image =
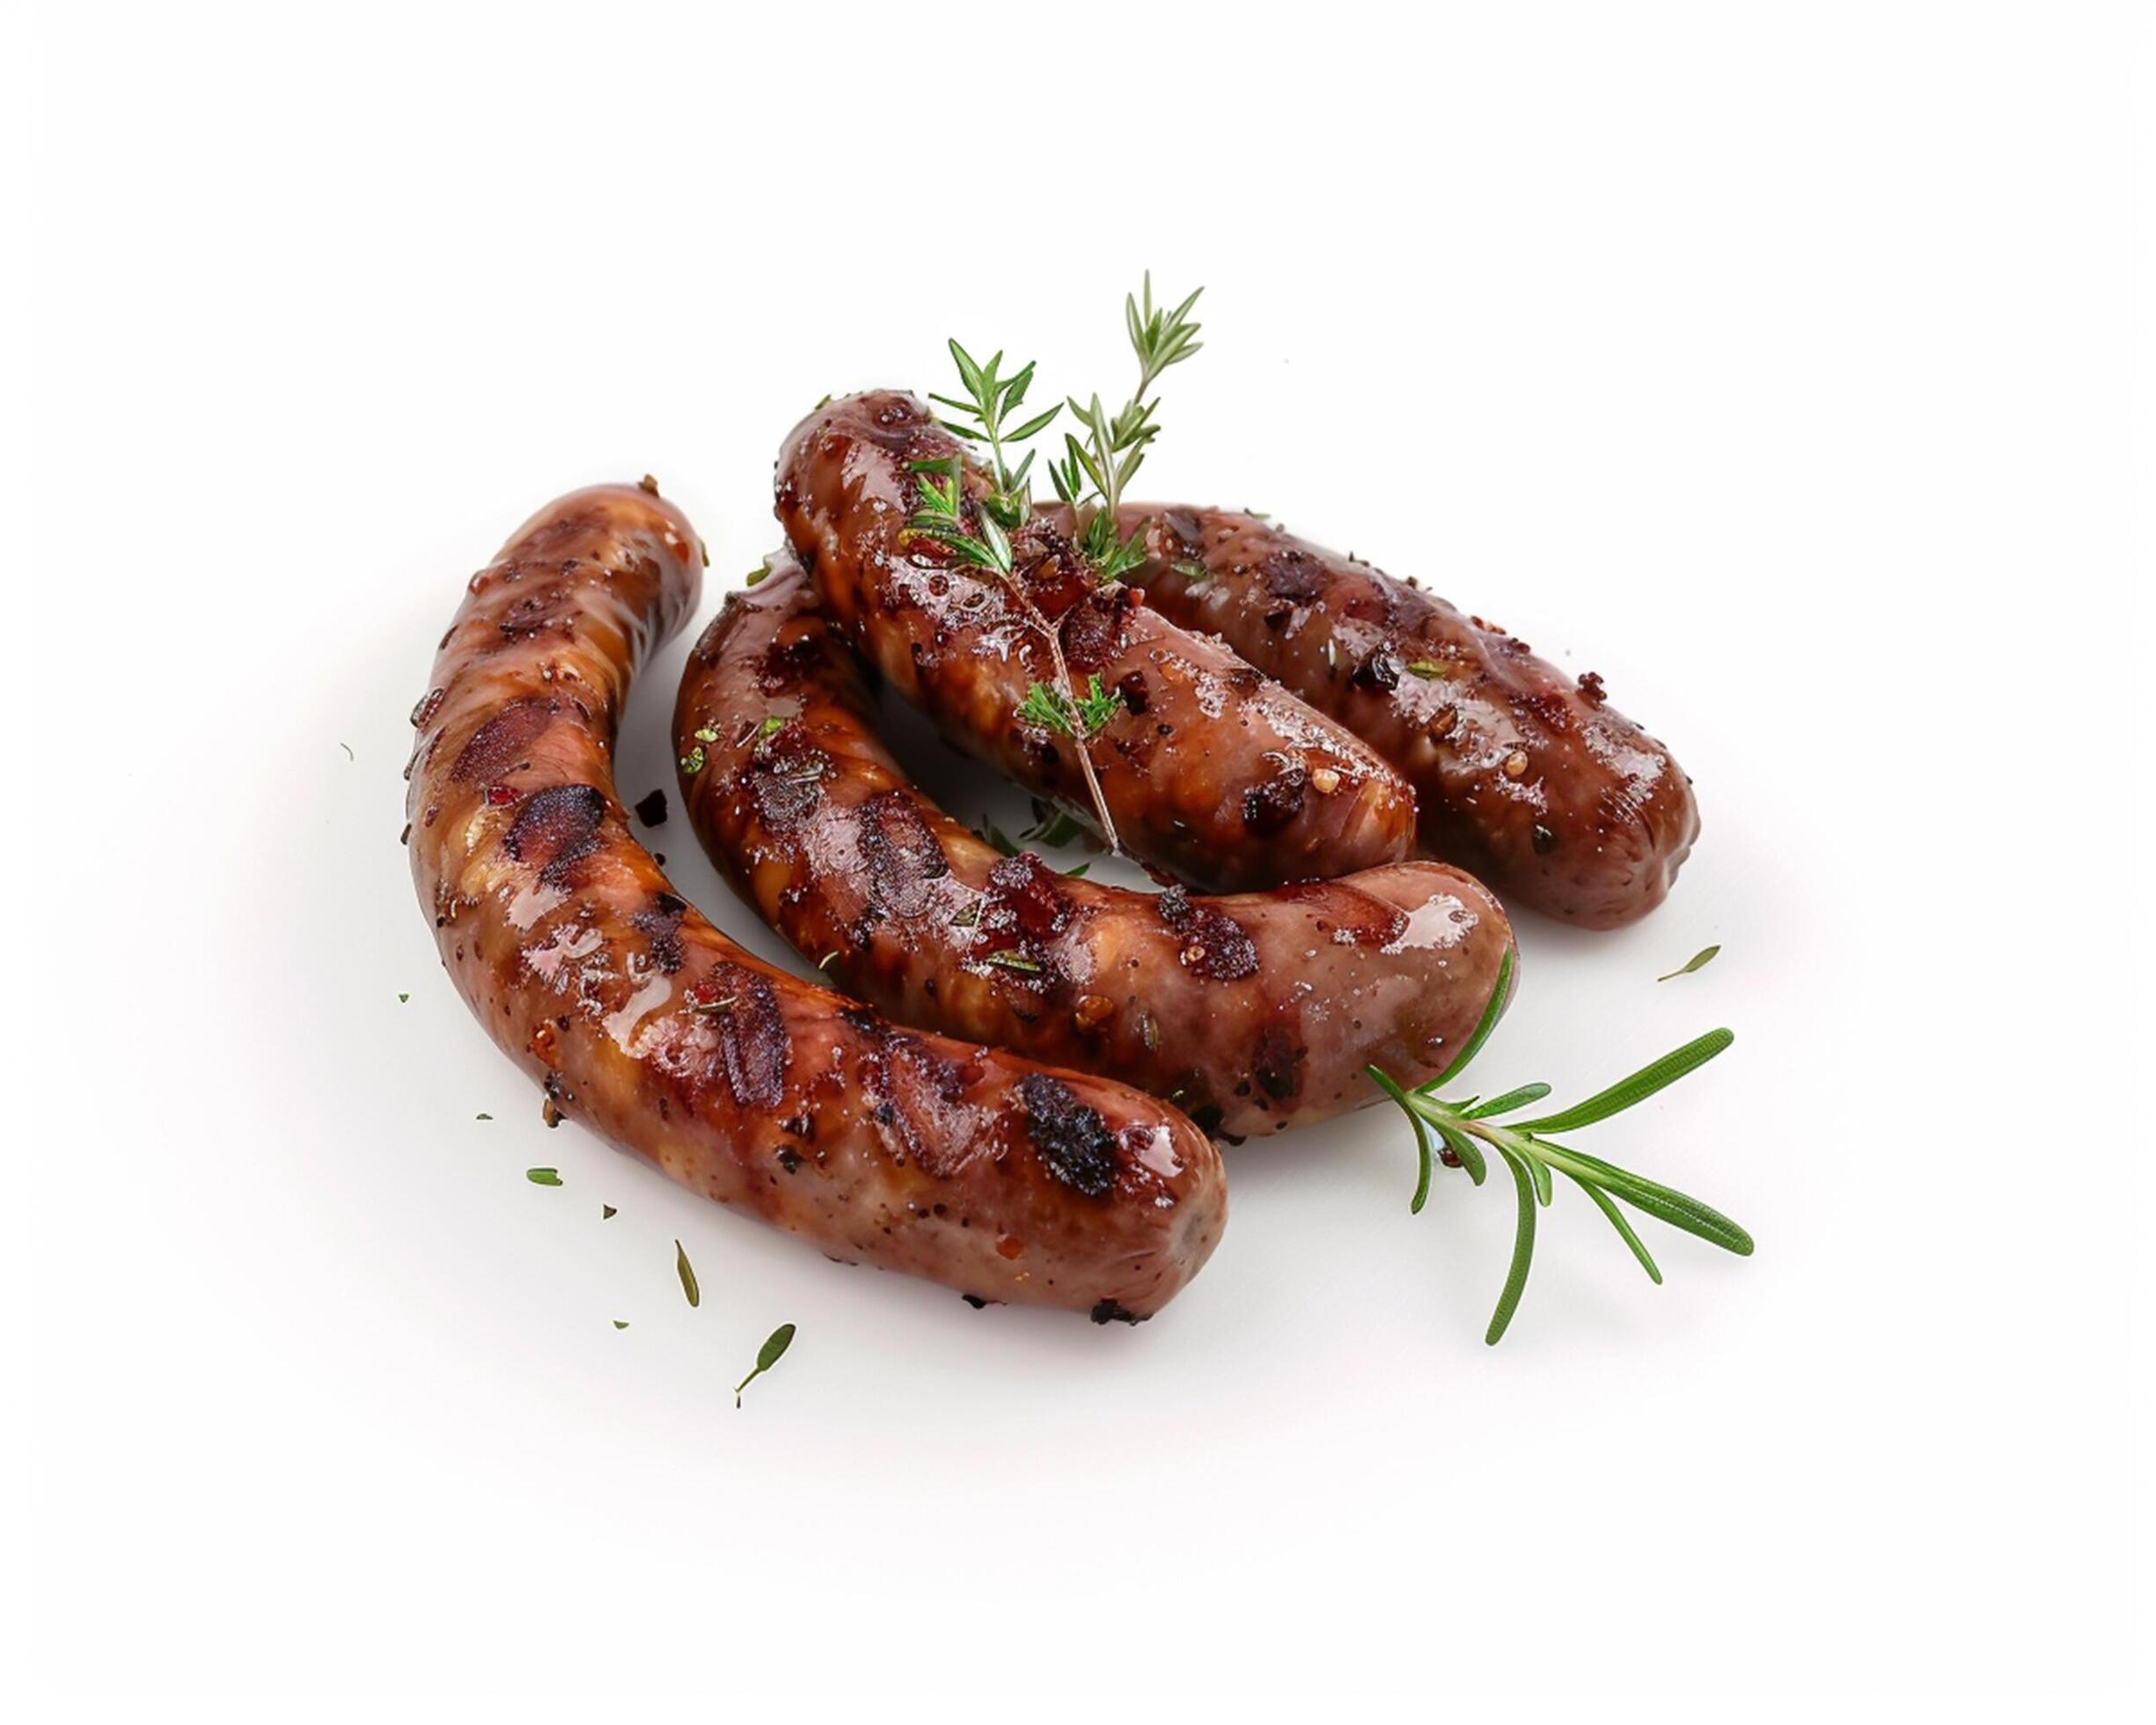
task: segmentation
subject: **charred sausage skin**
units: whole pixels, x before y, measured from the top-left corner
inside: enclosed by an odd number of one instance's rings
[[[1096,584],[1055,522],[1043,518],[1013,533],[1015,582],[1057,635],[1074,684],[1082,691],[1096,674],[1122,701],[1092,741],[1091,758],[1121,841],[1132,854],[1207,891],[1238,891],[1341,874],[1404,859],[1414,840],[1413,796],[1397,773],[1349,733],[1271,683],[1216,641],[1194,637],[1142,604],[1140,592],[1119,583]],[[776,475],[777,514],[842,632],[954,742],[1082,818],[1093,818],[1074,740],[1018,716],[1031,686],[1056,683],[1052,653],[1010,584],[971,567],[908,525],[921,499],[916,463],[945,461],[964,451],[917,399],[881,391],[828,402],[795,429],[783,445]],[[984,481],[968,471],[969,511]]]
[[[500,1046],[539,1081],[554,1106],[700,1193],[810,1238],[830,1256],[922,1275],[983,1299],[1046,1304],[1135,1319],[1155,1312],[1201,1266],[1221,1230],[1226,1194],[1215,1146],[1177,1111],[1126,1087],[887,1024],[857,1005],[776,971],[735,945],[686,902],[633,837],[612,784],[612,746],[634,668],[689,613],[700,584],[700,544],[680,513],[643,487],[600,487],[568,495],[535,515],[471,582],[416,712],[408,838],[416,886],[451,980]]]
[[[1513,949],[1506,915],[1478,882],[1430,862],[1387,865],[1342,879],[1220,899],[1142,893],[1060,874],[1030,851],[1008,858],[952,819],[910,782],[877,736],[873,700],[857,656],[836,635],[799,561],[781,552],[759,585],[732,596],[692,652],[675,713],[684,798],[695,831],[744,899],[786,938],[847,987],[896,1018],[1121,1079],[1178,1103],[1202,1126],[1236,1137],[1282,1130],[1380,1098],[1363,1068],[1375,1062],[1405,1087],[1435,1076],[1475,1030]]]
[[[1699,829],[1691,784],[1664,746],[1607,703],[1599,677],[1569,679],[1504,630],[1362,562],[1322,549],[1242,511],[1138,503],[1120,512],[1124,533],[1145,525],[1148,558],[1139,576],[1150,604],[1186,628],[1216,632],[1254,665],[1362,738],[1408,779],[1419,800],[1423,848],[1476,872],[1507,899],[1577,925],[1604,929],[1633,921],[1663,900]]]

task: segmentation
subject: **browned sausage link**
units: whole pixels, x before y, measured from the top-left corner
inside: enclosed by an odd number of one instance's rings
[[[1404,858],[1413,840],[1414,800],[1400,777],[1353,736],[1263,679],[1215,641],[1197,639],[1139,603],[1140,595],[1120,584],[1097,584],[1052,522],[1033,522],[1013,537],[1017,573],[1007,582],[966,565],[935,540],[907,526],[922,495],[913,463],[947,460],[963,451],[917,400],[899,393],[876,393],[831,402],[797,427],[784,444],[777,473],[778,515],[843,631],[951,740],[1089,820],[1092,808],[1073,738],[1018,716],[1032,685],[1055,686],[1055,667],[1042,621],[1056,628],[1073,682],[1082,692],[1095,675],[1121,702],[1090,746],[1104,798],[1128,851],[1198,885],[1221,892],[1337,875]]]
[[[831,628],[801,564],[783,553],[758,587],[732,596],[693,652],[676,709],[684,794],[695,830],[745,899],[800,951],[893,1017],[1120,1078],[1178,1103],[1201,1125],[1237,1136],[1280,1130],[1380,1098],[1363,1069],[1375,1062],[1407,1087],[1435,1076],[1471,1032],[1497,985],[1512,938],[1505,914],[1478,882],[1430,862],[1387,865],[1340,880],[1221,899],[1141,893],[1059,874],[1030,852],[1007,858],[951,819],[910,782],[881,742],[860,662]]]
[[[1643,915],[1663,899],[1699,828],[1690,782],[1662,745],[1607,703],[1599,677],[1567,678],[1511,635],[1370,566],[1313,546],[1243,512],[1139,503],[1122,511],[1125,532],[1147,521],[1149,557],[1141,576],[1150,603],[1186,628],[1216,631],[1250,662],[1368,742],[1414,785],[1426,849],[1476,871],[1508,900],[1588,928],[1615,928]]]
[[[886,1024],[862,1008],[775,971],[732,943],[678,895],[631,833],[612,784],[612,751],[622,701],[635,665],[692,608],[700,578],[698,540],[678,511],[637,487],[602,487],[568,495],[536,515],[471,583],[418,711],[410,837],[414,878],[451,979],[499,1045],[540,1080],[554,1106],[696,1190],[808,1237],[831,1256],[927,1276],[977,1297],[1089,1310],[1099,1319],[1149,1316],[1197,1271],[1224,1221],[1225,1186],[1213,1143],[1177,1111],[1124,1086]]]

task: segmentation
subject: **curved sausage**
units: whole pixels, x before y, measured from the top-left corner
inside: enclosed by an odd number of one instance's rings
[[[702,1193],[809,1237],[830,1256],[926,1276],[979,1298],[1060,1306],[1134,1320],[1155,1311],[1203,1265],[1224,1222],[1225,1189],[1215,1146],[1178,1112],[1124,1086],[887,1024],[862,1009],[763,964],[730,942],[679,897],[633,837],[612,784],[612,752],[623,700],[635,665],[689,613],[700,584],[700,543],[680,512],[639,487],[600,487],[568,495],[535,515],[470,584],[418,710],[408,833],[414,877],[451,978],[500,1046],[540,1081],[554,1107]]]
[[[1343,879],[1221,899],[1141,893],[1061,875],[1030,852],[1008,858],[950,818],[908,780],[876,734],[874,704],[857,657],[833,632],[800,562],[782,552],[757,587],[732,596],[693,651],[676,708],[682,789],[694,829],[741,895],[804,955],[893,1017],[1118,1078],[1177,1103],[1202,1127],[1238,1136],[1278,1131],[1381,1098],[1363,1068],[1375,1062],[1408,1088],[1437,1075],[1473,1031],[1514,951],[1507,917],[1478,882],[1435,862],[1390,864]]]
[[[962,456],[961,446],[915,398],[886,391],[845,398],[817,410],[786,439],[777,470],[777,514],[839,626],[900,692],[927,712],[948,738],[1090,822],[1094,813],[1073,738],[1020,716],[1031,686],[1057,683],[1045,628],[1054,628],[1074,687],[1083,692],[1096,675],[1120,702],[1090,744],[1091,760],[1122,844],[1130,853],[1206,890],[1231,891],[1338,875],[1404,859],[1413,841],[1414,798],[1397,774],[1352,735],[1265,679],[1217,642],[1193,637],[1140,603],[1141,594],[1120,584],[1098,584],[1052,524],[1038,520],[1013,533],[1016,573],[1008,583],[969,567],[937,540],[908,526],[923,497],[915,465]],[[969,530],[979,532],[972,494],[967,495]]]
[[[1146,523],[1148,559],[1140,576],[1150,604],[1186,628],[1215,631],[1254,665],[1362,738],[1408,779],[1419,799],[1424,848],[1476,872],[1507,899],[1581,926],[1609,929],[1637,920],[1663,899],[1699,830],[1690,782],[1662,745],[1608,704],[1598,676],[1569,679],[1503,630],[1366,564],[1309,544],[1243,512],[1175,505],[1126,505],[1118,519],[1126,534]]]

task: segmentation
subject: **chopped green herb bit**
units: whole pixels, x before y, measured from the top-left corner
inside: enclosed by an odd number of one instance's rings
[[[709,725],[699,726],[692,734],[693,741],[707,744],[716,743],[719,739],[718,732]]]
[[[768,738],[782,729],[788,722],[785,716],[774,714],[767,716],[761,722],[758,733],[759,737]]]
[[[741,1405],[741,1394],[748,1384],[771,1369],[789,1347],[796,1334],[796,1325],[790,1322],[782,1325],[774,1331],[759,1350],[753,1369],[736,1387],[737,1409]]]
[[[1419,659],[1408,662],[1406,668],[1412,674],[1425,680],[1447,679],[1455,674],[1455,664],[1449,661]]]
[[[535,1167],[525,1170],[525,1177],[530,1183],[539,1185],[559,1187],[563,1184],[556,1169],[550,1167]]]
[[[610,1204],[602,1204],[602,1220],[611,1219],[618,1213],[617,1208]]]
[[[772,572],[770,564],[766,562],[758,566],[748,573],[744,579],[744,586],[753,587],[767,578]]]
[[[482,1121],[490,1121],[494,1117],[488,1112],[482,1112],[476,1114],[476,1119]]]
[[[706,763],[706,753],[702,745],[699,745],[687,753],[678,758],[678,763],[680,772],[692,774],[700,773]]]
[[[409,992],[399,992],[397,998],[400,1003],[408,1002],[410,996]]]
[[[1679,976],[1697,972],[1714,958],[1721,949],[1718,943],[1705,947],[1681,967],[1657,979],[1658,981],[1665,981]]]
[[[700,1304],[700,1292],[695,1274],[680,1242],[677,1238],[677,1270],[688,1304],[693,1309]]]
[[[980,962],[1016,972],[1033,974],[1039,974],[1043,966],[1013,950],[1003,950],[986,955]]]
[[[613,1326],[618,1332],[629,1327],[628,1321],[617,1319],[612,1321]]]

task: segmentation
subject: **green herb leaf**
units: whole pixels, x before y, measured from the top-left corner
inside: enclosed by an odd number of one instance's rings
[[[1422,1088],[1426,1093],[1451,1082],[1471,1062],[1495,1028],[1509,1001],[1510,985],[1514,962],[1514,950],[1508,947],[1502,958],[1492,991],[1476,1028],[1460,1053],[1438,1077]]]
[[[1657,981],[1664,981],[1698,971],[1713,959],[1721,949],[1719,943],[1707,946],[1697,953],[1686,963],[1676,970],[1658,978]]]
[[[1617,1206],[1598,1186],[1580,1179],[1568,1171],[1566,1176],[1582,1189],[1603,1213],[1631,1250],[1651,1280],[1657,1285],[1662,1284],[1662,1276],[1653,1258]]]
[[[602,1204],[602,1220],[611,1220],[618,1212],[617,1208],[610,1204]]]
[[[767,1339],[759,1352],[753,1369],[736,1387],[737,1406],[741,1406],[741,1394],[748,1384],[771,1369],[789,1347],[796,1335],[796,1325],[790,1322],[781,1325]]]
[[[624,1330],[629,1326],[627,1320],[612,1320],[614,1329],[618,1331]]]
[[[688,1304],[693,1309],[700,1304],[700,1293],[696,1276],[680,1242],[677,1238],[677,1271]]]
[[[397,996],[400,1003],[407,1003],[410,996],[408,992],[400,992]]]
[[[490,1121],[494,1117],[488,1112],[480,1112],[476,1116],[476,1119],[482,1121]]]
[[[1705,1034],[1581,1103],[1554,1114],[1515,1125],[1513,1130],[1535,1134],[1570,1130],[1606,1119],[1632,1107],[1705,1064],[1733,1044],[1734,1032],[1724,1027]]]
[[[1480,1105],[1464,1108],[1461,1117],[1465,1119],[1479,1119],[1502,1113],[1540,1099],[1551,1093],[1551,1085],[1537,1082],[1521,1086]]]
[[[1366,1074],[1400,1105],[1409,1119],[1416,1141],[1419,1156],[1419,1179],[1410,1203],[1411,1214],[1419,1214],[1427,1200],[1434,1175],[1434,1157],[1424,1116],[1416,1107],[1407,1092],[1382,1069],[1373,1064],[1365,1067]]]
[[[556,1169],[550,1167],[536,1167],[526,1169],[525,1177],[529,1182],[538,1185],[559,1187],[563,1184]]]
[[[1485,1344],[1493,1346],[1503,1337],[1522,1297],[1531,1266],[1536,1230],[1536,1200],[1534,1183],[1522,1157],[1500,1146],[1500,1150],[1514,1178],[1518,1203],[1515,1243],[1507,1277],[1485,1334]]]
[[[986,954],[980,959],[981,963],[1024,973],[1038,974],[1042,972],[1042,965],[1014,950],[1006,949]]]

